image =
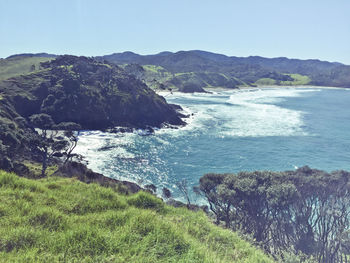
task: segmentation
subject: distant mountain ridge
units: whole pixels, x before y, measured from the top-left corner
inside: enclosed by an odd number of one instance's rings
[[[132,74],[153,88],[170,89],[177,89],[185,92],[204,91],[203,88],[213,88],[217,87],[230,88],[235,88],[239,86],[274,85],[306,85],[329,86],[350,88],[350,66],[335,62],[321,61],[317,59],[310,59],[306,60],[285,58],[287,57],[267,58],[258,56],[242,57],[230,56],[199,50],[172,52],[166,51],[152,55],[142,55],[129,51],[102,56],[94,57],[100,61],[106,61],[124,67],[128,73]],[[41,53],[25,53],[10,56],[5,59],[0,59],[0,78],[4,79],[7,76],[13,76],[17,67],[8,69],[2,73],[1,64],[14,64],[14,60],[25,58],[27,59],[32,58],[38,60],[51,59],[57,56],[53,54]],[[28,65],[23,66],[23,71],[27,73],[31,70]],[[134,66],[125,68],[127,64],[136,64],[141,66],[141,69]]]
[[[280,74],[298,74],[309,77],[310,81],[304,84],[331,86],[350,88],[350,66],[335,62],[322,61],[315,59],[302,60],[300,59],[290,59],[285,57],[271,58],[266,58],[258,56],[242,57],[229,56],[198,50],[191,51],[167,52],[163,52],[153,55],[140,55],[129,51],[121,53],[116,53],[109,55],[97,57],[97,59],[106,60],[115,64],[130,64],[134,63],[142,65],[153,65],[160,66],[172,73],[204,72],[221,73],[230,78],[237,78],[248,84],[254,84],[260,79],[268,79],[272,80],[277,84],[285,84],[283,81],[291,81],[282,79]],[[277,78],[271,78],[272,75],[277,76]]]

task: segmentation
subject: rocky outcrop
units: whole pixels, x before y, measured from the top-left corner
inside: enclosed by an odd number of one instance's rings
[[[84,164],[76,162],[68,162],[67,164],[59,168],[59,170],[54,174],[63,177],[74,177],[83,182],[88,183],[95,183],[99,184],[103,186],[117,187],[119,191],[121,191],[127,194],[132,194],[144,189],[138,185],[134,183],[126,181],[122,181],[115,179],[107,177],[99,173],[94,172],[86,167]]]

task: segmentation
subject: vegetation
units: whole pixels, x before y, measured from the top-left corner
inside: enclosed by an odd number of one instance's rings
[[[0,93],[14,108],[19,115],[26,118],[34,114],[49,114],[55,123],[66,122],[74,122],[80,125],[85,129],[103,129],[118,126],[139,127],[154,126],[158,127],[165,123],[176,125],[184,124],[174,108],[166,103],[165,99],[156,94],[144,84],[118,67],[98,62],[90,58],[70,56],[59,56],[55,59],[41,64],[41,69],[28,74],[8,79],[0,83]]]
[[[350,254],[350,172],[336,171],[329,174],[323,171],[302,167],[295,171],[279,172],[243,172],[236,174],[207,174],[200,179],[199,190],[208,201],[210,206],[210,210],[216,215],[217,223],[221,221],[225,222],[226,227],[251,235],[264,250],[272,255],[281,256],[286,252],[294,254],[302,253],[310,257],[314,257],[319,262],[335,263],[340,262],[346,262]]]
[[[311,81],[310,77],[301,75],[299,74],[284,74],[289,77],[288,80],[278,80],[271,78],[262,78],[258,80],[253,84],[257,85],[295,85],[293,86],[300,85],[308,85]]]
[[[81,130],[80,125],[70,122],[63,122],[57,125],[53,121],[50,115],[45,114],[35,114],[30,116],[30,120],[33,126],[39,129],[39,139],[33,143],[38,149],[41,153],[42,170],[41,175],[43,178],[46,174],[46,170],[51,160],[54,156],[59,157],[65,156],[65,161],[64,159],[63,166],[72,156],[72,152],[76,146],[78,141],[79,130]]]
[[[224,88],[233,89],[238,87],[238,85],[245,85],[245,83],[234,77],[229,77],[222,73],[204,72],[194,72],[176,73],[174,74],[166,70],[162,66],[149,65],[145,65],[141,66],[136,64],[124,65],[124,69],[129,73],[135,76],[139,79],[143,81],[150,87],[153,89],[164,90],[168,90],[186,92],[205,92],[205,88]]]
[[[311,81],[310,77],[298,74],[287,74],[294,79],[292,80],[294,81],[281,81],[280,84],[283,85],[308,85]]]
[[[40,67],[40,63],[49,61],[53,59],[54,58],[47,57],[25,56],[16,56],[11,58],[5,59],[0,59],[0,80],[9,79],[7,78],[14,77],[20,75],[29,73],[39,69]]]
[[[50,164],[50,158],[59,155],[65,158],[64,162],[68,161],[77,142],[73,130],[78,130],[77,125],[84,129],[105,129],[120,126],[135,128],[159,127],[163,125],[183,125],[182,116],[174,105],[170,105],[142,82],[127,73],[119,67],[99,62],[91,58],[70,56],[61,56],[54,59],[46,57],[42,58],[29,55],[22,55],[8,58],[0,61],[0,72],[10,72],[6,69],[12,68],[16,76],[0,81],[0,92],[1,96],[0,111],[0,168],[21,173],[31,172],[23,164],[23,160],[38,161],[43,163],[42,176],[46,174],[46,166]],[[28,70],[28,62],[45,61],[38,66],[34,66]],[[64,133],[53,132],[50,130],[64,130]],[[65,140],[59,139],[64,134]],[[72,129],[72,123],[76,128]]]
[[[262,78],[258,80],[255,83],[255,85],[276,85],[276,80],[269,78]]]
[[[324,86],[346,87],[350,88],[350,66],[343,65],[339,63],[333,63],[316,60],[303,60],[283,58],[266,58],[254,56],[244,58],[240,57],[230,57],[223,55],[203,51],[196,50],[192,51],[182,51],[174,53],[169,52],[165,52],[155,55],[148,55],[144,56],[128,52],[99,57],[115,64],[125,64],[136,63],[144,66],[151,71],[158,71],[158,66],[172,74],[183,73],[208,73],[223,74],[230,79],[234,79],[243,85],[253,85],[257,82],[262,85],[271,85],[274,79],[276,85],[307,85],[305,84]],[[162,83],[166,80],[154,75],[156,80]],[[198,75],[203,82],[206,76]],[[215,87],[222,85],[211,85]]]
[[[53,177],[37,180],[31,180],[19,177],[15,175],[0,171],[0,262],[153,262],[213,262],[217,263],[232,262],[273,262],[270,258],[238,237],[236,233],[222,229],[212,224],[203,212],[193,212],[183,208],[175,208],[167,206],[159,199],[148,193],[140,192],[135,195],[125,195],[118,193],[115,189],[102,187],[95,184],[86,184],[73,179],[68,179]]]

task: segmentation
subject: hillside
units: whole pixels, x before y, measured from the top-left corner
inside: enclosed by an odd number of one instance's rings
[[[343,87],[350,88],[350,66],[344,65],[340,63],[334,63],[312,59],[308,60],[290,59],[282,57],[280,58],[265,58],[256,56],[246,57],[241,57],[227,56],[199,50],[181,51],[175,53],[169,52],[164,52],[154,55],[147,55],[143,56],[131,52],[117,53],[100,57],[98,59],[105,60],[117,64],[125,64],[136,63],[142,65],[149,65],[160,66],[172,74],[193,72],[198,73],[217,73],[224,74],[228,78],[238,80],[249,85],[263,84],[286,85],[303,85],[307,84],[314,85]],[[299,81],[302,77],[303,81]]]
[[[118,67],[107,64],[99,63],[90,58],[65,55],[41,64],[41,69],[27,74],[5,80],[0,84],[2,97],[11,101],[18,113],[25,118],[33,114],[46,113],[50,115],[56,123],[67,121],[79,123],[85,129],[102,129],[115,126],[130,126],[134,127],[159,126],[165,123],[176,125],[182,124],[180,116],[171,106],[166,103],[165,99],[157,95],[145,85],[128,74]]]
[[[0,171],[0,262],[140,262],[144,263],[171,262],[211,262],[215,263],[234,262],[274,262],[261,252],[240,239],[236,233],[221,228],[212,224],[203,212],[193,212],[186,209],[175,208],[167,206],[159,199],[149,194],[141,192],[135,195],[124,196],[111,188],[106,188],[93,184],[86,184],[73,179],[66,179],[55,177],[38,180],[31,180],[19,177],[15,175]]]
[[[33,149],[38,143],[38,139],[29,120],[32,115],[39,114],[48,114],[56,124],[64,122],[73,122],[80,125],[81,129],[94,129],[99,130],[119,126],[134,128],[160,127],[164,125],[181,125],[185,124],[180,118],[184,116],[177,112],[177,107],[167,103],[163,97],[159,96],[143,83],[127,73],[121,67],[99,62],[91,58],[64,55],[56,58],[57,59],[26,56],[16,56],[1,61],[0,72],[7,72],[1,76],[16,75],[0,81],[0,168],[13,170],[11,162],[16,159],[29,158],[34,154]],[[34,62],[39,64],[32,70],[28,70]],[[6,160],[5,156],[11,158]]]
[[[5,59],[0,59],[0,80],[4,80],[5,79],[23,74],[26,74],[35,71],[40,68],[40,63],[42,62],[46,62],[54,58],[41,55],[37,55],[33,56],[27,55],[20,54],[22,55],[17,55],[11,56]]]
[[[208,72],[194,72],[172,73],[160,66],[150,65],[141,65],[132,63],[134,64],[126,64],[122,65],[125,71],[133,75],[140,80],[144,82],[153,89],[158,89],[162,90],[166,89],[171,90],[178,90],[182,92],[205,92],[204,88],[214,88],[218,87],[230,89],[234,89],[238,87],[238,85],[246,85],[246,83],[235,78],[232,78],[222,73]]]

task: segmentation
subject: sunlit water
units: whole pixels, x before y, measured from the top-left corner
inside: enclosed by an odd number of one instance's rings
[[[119,179],[132,181],[142,184],[154,183],[160,191],[163,186],[170,189],[177,195],[176,182],[186,177],[190,187],[198,184],[199,178],[206,173],[229,173],[247,170],[272,170],[276,171],[291,170],[304,165],[329,171],[340,169],[350,170],[350,90],[342,89],[296,88],[272,88],[235,91],[224,91],[213,94],[177,94],[165,96],[168,102],[181,105],[189,113],[194,113],[186,127],[178,129],[162,129],[149,136],[141,136],[137,134],[112,134],[95,131],[83,132],[79,139],[77,151],[85,156],[90,168],[107,176]]]

